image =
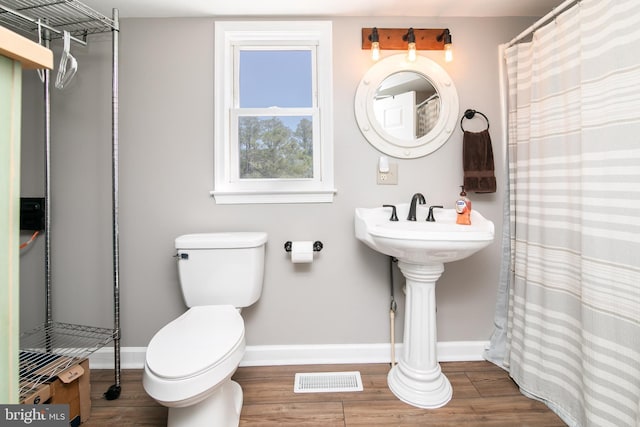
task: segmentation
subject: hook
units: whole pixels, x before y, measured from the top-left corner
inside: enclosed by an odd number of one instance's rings
[[[465,131],[465,130],[463,126],[463,121],[466,117],[466,119],[470,119],[474,118],[475,114],[478,114],[482,116],[486,120],[487,124],[487,131],[489,128],[489,121],[486,115],[479,111],[471,109],[467,109],[464,114],[460,121],[460,126],[463,131]]]

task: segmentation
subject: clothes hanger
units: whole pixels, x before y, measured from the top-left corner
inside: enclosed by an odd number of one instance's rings
[[[37,21],[38,40],[38,44],[42,46],[43,45],[42,40],[42,28],[41,21],[39,18]],[[36,69],[36,71],[42,83],[44,83],[45,79],[45,73],[44,69]]]
[[[460,121],[460,126],[464,133],[465,130],[463,126],[463,121],[466,117],[466,119],[470,119],[474,118],[475,114],[478,114],[482,116],[486,120],[487,124],[487,131],[489,128],[489,121],[486,115],[479,111],[471,109],[467,109],[464,114]]]
[[[63,33],[63,50],[61,57],[55,84],[55,87],[62,90],[71,80],[76,74],[78,66],[77,61],[70,53],[70,42],[71,36],[68,31],[64,30]],[[67,69],[67,62],[69,62],[69,69]]]

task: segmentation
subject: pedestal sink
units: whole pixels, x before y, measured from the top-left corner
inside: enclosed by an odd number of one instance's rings
[[[437,360],[437,351],[435,289],[436,282],[444,270],[444,263],[459,260],[469,256],[490,244],[494,238],[494,224],[474,210],[471,216],[472,225],[457,225],[455,209],[438,209],[434,211],[435,222],[425,222],[428,212],[422,205],[417,208],[417,221],[406,221],[409,204],[397,204],[398,221],[390,221],[391,208],[355,208],[355,236],[376,251],[397,258],[399,267],[406,279],[406,309],[404,327],[403,350],[397,363],[388,374],[388,387],[401,400],[419,408],[437,408],[443,406],[451,399],[452,389],[449,381],[442,372]]]

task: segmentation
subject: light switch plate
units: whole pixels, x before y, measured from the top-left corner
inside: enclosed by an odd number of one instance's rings
[[[398,185],[398,164],[390,162],[389,165],[389,172],[381,172],[377,169],[377,185]]]

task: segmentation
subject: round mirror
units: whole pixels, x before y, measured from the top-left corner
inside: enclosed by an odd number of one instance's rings
[[[356,120],[363,135],[375,148],[388,155],[400,158],[415,158],[424,156],[436,150],[446,142],[454,131],[457,120],[459,104],[456,88],[446,71],[432,60],[420,56],[413,62],[406,61],[406,55],[402,54],[388,57],[373,65],[363,77],[357,89],[355,99],[355,108]]]

